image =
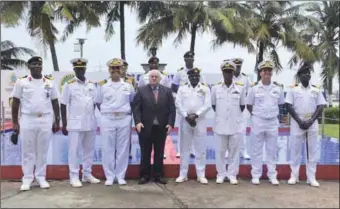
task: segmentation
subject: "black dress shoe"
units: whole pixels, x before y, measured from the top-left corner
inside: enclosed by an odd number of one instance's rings
[[[139,179],[141,180],[138,181],[138,184],[145,184],[149,182],[149,178],[143,177]]]
[[[157,177],[153,180],[157,183],[163,184],[167,184],[167,180],[165,178],[161,177]]]

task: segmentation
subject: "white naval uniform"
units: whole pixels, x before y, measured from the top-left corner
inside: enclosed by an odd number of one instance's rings
[[[240,153],[244,158],[249,153],[247,149],[248,147],[247,145],[249,142],[249,140],[247,144],[247,139],[246,133],[247,123],[250,116],[249,112],[245,107],[245,109],[242,114],[243,119],[244,117],[244,122],[245,126],[244,131],[242,135],[242,140],[240,140]],[[249,79],[247,75],[243,73],[240,73],[240,74],[237,78],[234,74],[233,79],[234,82],[238,82],[244,84],[245,92],[245,94],[247,94],[249,87]]]
[[[149,73],[151,71],[149,71],[146,73],[142,74],[138,82],[138,87],[139,87],[149,84]],[[166,73],[160,71],[161,78],[160,83],[162,85],[167,86],[165,87],[170,87],[170,82],[168,76],[168,75],[164,74]]]
[[[132,120],[130,104],[133,100],[135,93],[134,89],[132,85],[122,80],[118,82],[114,82],[110,79],[100,86],[98,88],[98,93],[95,102],[100,104],[101,119],[100,122],[100,128],[102,139],[102,162],[105,175],[107,180],[113,182],[116,178],[119,180],[124,180],[129,160],[130,133]]]
[[[61,104],[67,105],[67,126],[69,141],[69,148],[68,159],[70,180],[79,179],[79,163],[78,154],[81,147],[83,152],[82,163],[83,167],[82,168],[83,178],[92,176],[92,168],[94,151],[94,147],[97,125],[95,115],[94,100],[96,96],[96,89],[95,84],[86,79],[84,83],[77,77],[64,85],[61,100]]]
[[[31,184],[34,178],[33,170],[35,165],[35,179],[40,182],[46,180],[46,173],[47,155],[52,134],[52,127],[54,114],[51,100],[58,99],[58,93],[56,87],[52,81],[44,77],[40,79],[35,79],[30,75],[17,80],[11,95],[20,100],[20,133],[22,153],[22,167],[23,175],[22,182],[25,184]]]
[[[205,171],[206,149],[205,143],[206,129],[206,123],[205,114],[210,110],[211,106],[211,96],[209,87],[201,83],[199,83],[194,89],[189,83],[179,87],[177,94],[175,103],[177,110],[181,116],[181,121],[180,123],[181,127],[180,132],[182,132],[182,138],[180,148],[181,159],[180,162],[180,177],[187,177],[188,167],[189,165],[190,149],[193,145],[195,149],[195,162],[197,177],[205,177]],[[185,118],[188,114],[193,114],[193,113],[197,114],[196,125],[195,127],[191,127]]]
[[[190,69],[181,67],[177,72],[176,72],[172,80],[172,84],[174,84],[178,86],[179,87],[184,84],[189,83],[189,81],[187,73]],[[181,134],[180,127],[181,116],[177,110],[176,115],[175,126],[178,127],[179,131],[178,129],[177,147],[178,153],[180,149],[180,139],[182,138]],[[201,83],[205,83],[204,77],[203,77],[201,73],[200,77],[200,81]],[[195,148],[191,147],[191,153],[194,154],[194,149]],[[174,96],[175,97],[176,97],[175,93]]]
[[[226,177],[235,179],[239,171],[239,164],[240,142],[242,139],[244,131],[244,120],[240,105],[245,105],[245,101],[246,91],[245,87],[241,84],[237,82],[233,82],[229,88],[223,83],[216,84],[212,88],[212,95],[211,99],[212,101],[212,105],[216,105],[215,119],[215,123],[213,128],[217,142],[216,151],[216,160],[217,178],[221,177],[224,178]],[[228,170],[226,170],[225,157],[225,153],[227,149],[229,153],[229,157]]]
[[[307,167],[306,172],[308,180],[311,181],[317,179],[315,177],[318,158],[319,143],[318,136],[318,119],[306,130],[301,129],[295,120],[291,118],[289,147],[290,151],[290,158],[291,176],[295,177],[295,179],[299,179],[299,171],[301,159],[302,145],[306,138],[306,132],[308,139],[308,150],[309,158],[307,161]],[[316,110],[318,105],[327,105],[321,90],[314,86],[310,85],[306,88],[300,84],[292,88],[287,93],[286,98],[286,102],[292,105],[296,112],[299,118],[304,121],[309,119],[313,114]]]
[[[263,146],[265,142],[266,158],[266,163],[268,171],[267,176],[271,179],[276,179],[277,175],[276,168],[276,156],[278,133],[279,122],[278,117],[279,113],[279,109],[278,105],[285,103],[284,98],[284,94],[282,86],[279,85],[272,81],[270,85],[263,85],[260,80],[256,85],[250,88],[248,92],[246,104],[249,105],[253,105],[251,120],[251,136],[252,151],[251,156],[252,160],[251,164],[252,168],[251,173],[253,179],[259,179],[262,175],[262,162]]]

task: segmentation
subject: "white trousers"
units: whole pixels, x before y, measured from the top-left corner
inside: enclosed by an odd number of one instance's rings
[[[82,149],[82,170],[83,176],[90,176],[92,172],[92,168],[94,152],[94,145],[96,132],[94,131],[70,131],[68,132],[69,140],[69,152],[68,156],[69,164],[69,171],[70,179],[78,179],[79,177],[79,154],[81,147]]]
[[[301,162],[302,148],[303,144],[305,144],[305,153],[304,157],[307,159],[306,162],[306,174],[308,179],[311,180],[315,180],[316,176],[317,163],[319,159],[318,155],[319,147],[318,133],[316,132],[309,132],[307,133],[308,147],[308,160],[307,157],[306,140],[306,136],[305,134],[301,135],[291,135],[289,141],[290,156],[290,160],[291,176],[294,176],[297,180],[299,177],[299,170]]]
[[[124,117],[119,119],[110,118],[102,115],[101,119],[102,123],[101,127],[102,145],[102,159],[103,169],[107,180],[115,181],[115,178],[120,179],[124,179],[128,167],[129,159],[130,134],[131,130],[131,123],[132,119],[130,115]],[[111,123],[109,128],[106,123]]]
[[[242,134],[228,135],[222,135],[215,133],[215,140],[217,140],[216,155],[216,160],[217,178],[222,177],[232,177],[236,178],[239,172],[239,163],[240,159],[239,155],[240,151],[240,140],[242,140]],[[225,153],[227,150],[229,154],[228,163],[228,169],[226,169],[225,157]]]
[[[186,177],[188,172],[189,164],[190,152],[190,148],[194,146],[195,154],[195,161],[196,173],[198,177],[205,177],[205,172],[206,150],[205,140],[206,134],[206,124],[204,119],[198,120],[195,127],[191,127],[183,117],[181,120],[181,127],[180,131],[182,132],[182,137],[180,143],[180,152],[181,156],[180,163],[180,176]]]
[[[245,154],[249,153],[247,149],[248,147],[249,140],[247,140],[246,131],[247,127],[249,123],[248,122],[250,115],[247,109],[245,108],[243,112],[242,113],[243,118],[244,122],[245,125],[243,134],[242,135],[240,141],[239,139],[240,145],[240,153],[247,153]]]
[[[22,114],[20,120],[20,129],[21,151],[22,149],[21,158],[22,171],[23,173],[22,182],[29,184],[33,182],[34,176],[34,165],[35,167],[35,177],[38,181],[46,179],[46,175],[47,157],[49,147],[52,134],[52,130],[53,114],[46,114],[39,118],[35,116]]]
[[[263,162],[262,164],[263,156],[263,146],[265,146],[266,158],[265,162],[267,167],[268,172],[267,174],[268,178],[272,178],[273,179],[277,177],[276,165],[277,159],[277,155],[276,150],[277,152],[278,128],[278,119],[270,120],[266,120],[253,116],[252,119],[252,131],[251,129],[252,134],[251,141],[252,145],[251,164],[252,169],[251,172],[252,178],[258,179],[262,176],[262,172]]]
[[[180,123],[181,125],[182,116],[178,113],[176,113],[176,119],[175,126],[179,127],[178,128],[177,146],[177,153],[180,153],[180,145],[181,147],[180,143],[182,137],[183,138],[181,130],[181,126]],[[193,144],[190,148],[190,152],[191,154],[195,154],[194,150],[194,146]]]
[[[47,157],[50,141],[52,134],[51,127],[49,130],[29,129],[20,129],[20,133],[22,153],[22,167],[23,175],[22,182],[30,184],[33,181],[34,177],[33,173],[35,164],[35,178],[38,180],[46,180],[46,173]]]

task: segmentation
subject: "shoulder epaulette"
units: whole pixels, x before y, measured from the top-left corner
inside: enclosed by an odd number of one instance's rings
[[[321,87],[322,86],[316,85],[310,85],[313,87],[320,89]]]
[[[182,68],[178,69],[178,72],[183,70],[184,68],[185,67],[180,67]]]
[[[72,79],[66,83],[71,84],[75,82],[76,80],[77,79]]]
[[[51,75],[44,75],[44,79],[45,78],[49,80],[54,80],[53,76]]]
[[[277,85],[278,86],[283,87],[283,85],[278,83],[274,81],[273,84]]]
[[[240,73],[243,74],[241,75],[248,76],[248,75],[244,73]]]
[[[215,84],[212,84],[212,86],[218,85],[223,83],[222,82],[222,81],[219,82]]]
[[[134,76],[127,74],[126,77],[133,80],[135,79]]]
[[[235,82],[236,85],[244,86],[245,85],[241,82]]]
[[[168,74],[163,71],[160,72],[164,75],[166,75]]]
[[[209,87],[209,85],[205,83],[203,83],[201,82],[202,85]]]
[[[289,87],[294,88],[298,86],[298,84],[292,84],[294,85],[290,85]]]
[[[29,77],[27,76],[29,75],[25,75],[25,76],[19,78],[21,79]]]
[[[103,80],[98,82],[98,85],[102,86],[103,85],[108,82],[107,81],[106,79]]]
[[[258,84],[258,82],[254,82],[256,83],[252,83],[250,86],[252,87]]]

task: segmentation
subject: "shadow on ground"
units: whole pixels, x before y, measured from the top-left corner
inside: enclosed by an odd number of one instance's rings
[[[85,184],[83,188],[73,188],[69,186],[68,181],[51,181],[51,189],[43,190],[35,185],[29,192],[19,192],[20,182],[1,182],[1,208],[79,208],[169,208],[239,208],[250,207],[255,208],[302,207],[339,208],[339,182],[329,182],[321,181],[321,188],[313,188],[307,185],[303,182],[294,186],[288,185],[283,181],[279,187],[270,185],[267,181],[261,181],[261,185],[255,186],[246,181],[241,180],[239,185],[231,185],[227,183],[220,185],[215,184],[212,179],[208,185],[202,185],[193,180],[180,184],[176,184],[172,180],[165,186],[152,183],[144,185],[138,185],[136,181],[132,180],[125,186],[121,186],[115,185],[111,187],[105,187],[102,183],[98,185]]]

